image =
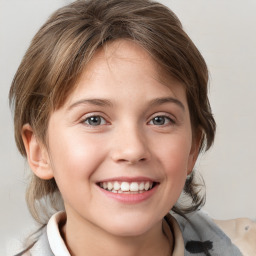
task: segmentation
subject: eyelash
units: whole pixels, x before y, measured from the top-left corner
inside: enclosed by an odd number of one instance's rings
[[[154,117],[148,122],[150,125],[161,126],[171,125],[175,124],[175,121],[171,118],[169,116],[163,115],[158,115]],[[158,118],[159,120],[160,118],[163,119],[164,123],[162,124],[156,124],[152,123]]]
[[[158,116],[154,116],[148,123],[148,124],[158,126],[164,126],[171,125],[175,124],[175,121],[171,118],[169,116],[163,115],[156,115]],[[86,126],[94,127],[102,125],[106,125],[107,123],[106,119],[99,115],[92,115],[88,117],[86,117],[83,121],[82,119],[82,123],[88,125]],[[153,122],[157,120],[158,118],[158,121],[162,119],[163,122],[164,120],[164,123],[157,124]],[[95,124],[90,123],[91,121],[96,123],[93,123]],[[97,121],[98,118],[98,123]]]
[[[93,115],[91,116],[90,116],[84,119],[82,122],[83,123],[89,126],[94,127],[96,126],[103,125],[107,124],[107,121],[102,116],[98,115]],[[97,118],[99,118],[101,123],[99,124],[93,125],[95,124],[90,124],[89,122]],[[102,120],[104,123],[102,125]]]

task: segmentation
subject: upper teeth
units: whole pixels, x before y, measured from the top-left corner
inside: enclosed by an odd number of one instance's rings
[[[108,190],[114,192],[119,192],[117,193],[124,192],[140,192],[151,189],[153,186],[153,182],[148,181],[146,182],[124,182],[113,181],[109,182],[102,182],[98,185],[106,190]]]

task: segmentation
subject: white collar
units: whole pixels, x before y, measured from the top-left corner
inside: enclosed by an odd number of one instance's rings
[[[51,217],[47,225],[47,234],[50,247],[52,251],[55,256],[71,256],[67,248],[66,247],[65,243],[62,238],[59,230],[59,226],[58,226],[60,222],[61,221],[66,219],[66,215],[65,212],[57,212]]]
[[[71,256],[61,236],[59,229],[59,224],[61,221],[65,221],[66,217],[66,213],[64,212],[56,212],[50,219],[47,225],[47,234],[50,247],[52,251],[55,256]],[[181,232],[179,228],[179,226],[175,219],[170,215],[169,214],[168,222],[170,223],[168,224],[172,226],[172,232],[174,233],[175,241],[173,256],[177,256],[185,254],[184,253],[184,243]],[[163,224],[164,231],[170,240],[170,227],[168,227],[168,225],[164,220],[164,226]]]

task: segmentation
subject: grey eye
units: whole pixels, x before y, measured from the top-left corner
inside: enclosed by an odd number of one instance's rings
[[[156,125],[159,126],[164,125],[171,122],[171,119],[169,117],[163,116],[157,116],[153,118],[150,122],[150,124]]]
[[[106,124],[106,120],[103,117],[99,116],[92,116],[87,118],[86,118],[84,122],[89,125],[92,126],[97,126],[101,125]]]

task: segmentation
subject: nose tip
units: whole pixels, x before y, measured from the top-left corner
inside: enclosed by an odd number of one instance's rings
[[[149,155],[146,151],[146,150],[142,148],[137,148],[139,147],[132,149],[130,145],[129,147],[121,147],[112,154],[112,159],[116,162],[131,164],[134,164],[140,162],[144,162],[148,160],[149,159]]]
[[[129,135],[122,136],[122,137],[115,140],[113,147],[112,154],[112,158],[115,162],[131,164],[135,164],[141,162],[145,162],[149,160],[150,156],[150,155],[147,142],[144,136],[134,133],[129,133]]]

